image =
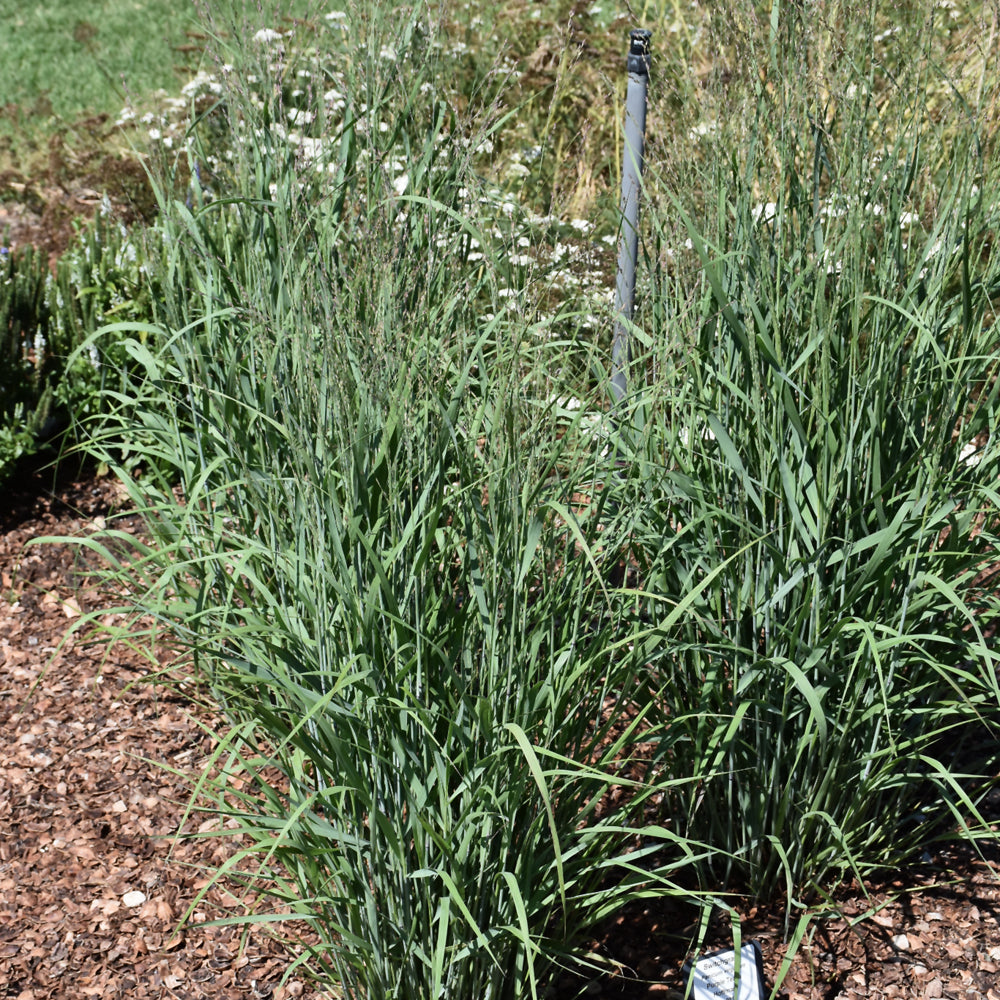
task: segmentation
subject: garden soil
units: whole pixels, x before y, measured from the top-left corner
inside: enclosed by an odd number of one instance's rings
[[[87,538],[119,511],[123,498],[114,480],[83,471],[54,482],[50,472],[23,470],[0,502],[0,998],[76,1000],[88,996],[131,998],[306,998],[320,996],[294,969],[284,978],[295,955],[264,929],[208,926],[208,921],[265,905],[235,884],[198,894],[236,849],[232,841],[196,835],[214,828],[213,816],[188,811],[190,780],[205,768],[222,723],[190,682],[156,683],[158,670],[179,670],[164,651],[156,662],[123,642],[110,649],[79,624],[90,611],[112,624],[114,597],[94,585],[95,562],[85,548],[65,543],[25,547],[34,538],[51,535]],[[869,886],[849,886],[835,899],[839,915],[816,924],[796,956],[779,994],[790,1000],[834,1000],[838,998],[1000,998],[1000,853],[993,848],[984,859],[958,843],[933,846],[916,867]],[[680,972],[696,931],[692,911],[673,902],[633,907],[599,930],[591,949],[619,964],[616,973],[562,979],[548,1000],[583,996],[627,1000],[682,997]],[[784,955],[785,913],[779,908],[752,907],[734,900],[744,939],[761,942],[769,985],[774,982]],[[706,949],[732,946],[729,918],[711,928]],[[116,523],[126,531],[139,530],[127,516]],[[281,923],[285,936],[306,930]]]

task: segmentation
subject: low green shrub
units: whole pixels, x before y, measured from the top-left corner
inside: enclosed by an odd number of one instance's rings
[[[104,390],[127,377],[127,359],[113,333],[95,337],[93,333],[113,319],[145,321],[153,319],[154,282],[146,263],[141,241],[101,213],[51,269],[47,257],[29,246],[0,256],[0,481],[10,475],[18,459],[32,455],[49,441],[59,445],[62,433],[73,423],[101,410]]]
[[[0,256],[0,482],[4,479],[15,462],[33,451],[50,415],[52,403],[52,363],[40,328],[47,325],[46,291],[49,274],[46,258],[29,247],[23,251],[12,253],[6,250]]]

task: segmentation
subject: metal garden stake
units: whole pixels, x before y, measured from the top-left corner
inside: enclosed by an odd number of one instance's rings
[[[643,165],[647,93],[650,59],[649,46],[652,33],[648,30],[636,29],[630,32],[630,44],[627,62],[628,80],[624,129],[624,148],[621,199],[621,223],[618,246],[614,333],[613,337],[611,386],[615,404],[620,404],[627,391],[627,370],[631,353],[628,326],[633,314],[638,243],[639,198]]]

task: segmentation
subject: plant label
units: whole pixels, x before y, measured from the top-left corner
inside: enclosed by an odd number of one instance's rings
[[[692,1000],[765,1000],[766,995],[764,986],[762,957],[759,945],[753,942],[742,947],[740,952],[739,989],[737,994],[736,987],[736,953],[734,949],[716,952],[703,956],[693,965],[686,968],[688,975],[686,994]]]

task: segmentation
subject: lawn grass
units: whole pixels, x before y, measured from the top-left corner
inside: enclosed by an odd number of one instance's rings
[[[69,142],[89,143],[85,121],[101,115],[117,116],[128,103],[144,104],[155,91],[177,92],[201,67],[208,36],[195,5],[174,0],[108,0],[82,3],[69,0],[32,4],[3,0],[0,4],[0,96],[0,168],[26,169],[55,133],[68,132]],[[248,19],[282,26],[292,18],[308,15],[311,0],[263,0],[244,7]],[[241,9],[238,2],[211,3],[213,9]]]

